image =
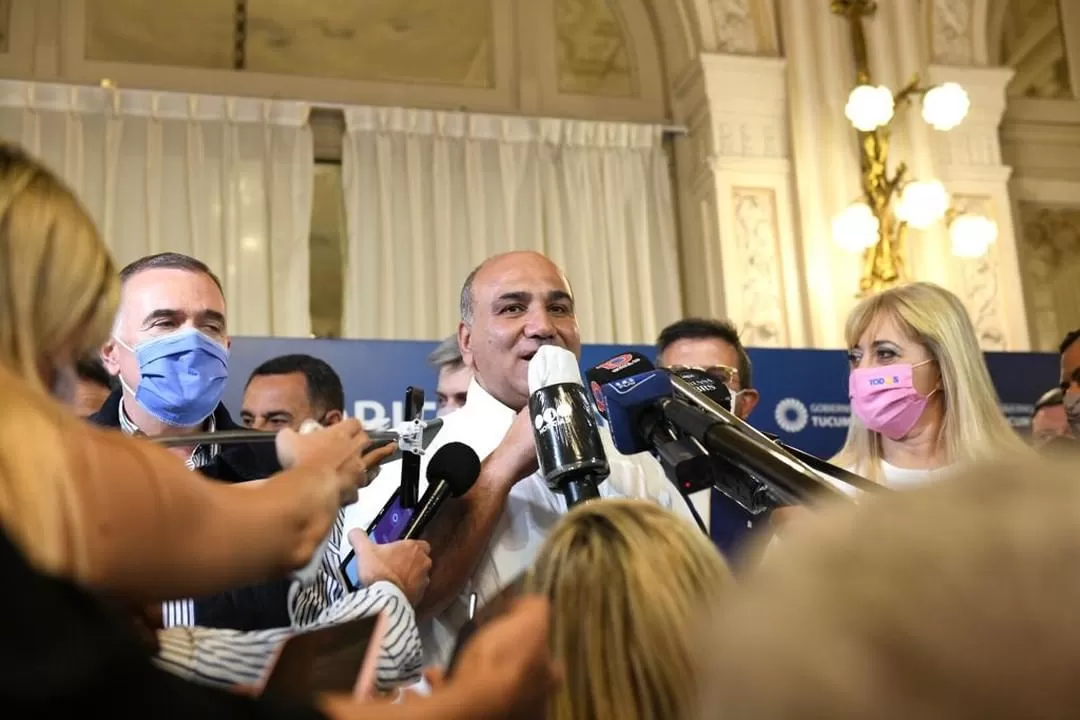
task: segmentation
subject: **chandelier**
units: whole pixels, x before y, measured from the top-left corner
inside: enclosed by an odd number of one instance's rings
[[[831,12],[848,18],[856,69],[856,85],[850,93],[845,108],[845,115],[858,133],[862,197],[835,216],[832,223],[833,241],[846,250],[863,253],[863,268],[860,280],[860,296],[872,294],[907,281],[905,262],[907,231],[909,227],[924,231],[943,219],[947,223],[953,254],[960,257],[977,257],[984,254],[997,235],[997,226],[989,217],[952,209],[948,191],[940,181],[909,178],[907,165],[901,161],[890,174],[888,155],[892,123],[897,110],[906,107],[916,98],[921,98],[921,117],[937,131],[948,132],[960,124],[971,107],[967,92],[960,85],[950,82],[926,88],[920,86],[918,75],[897,92],[873,83],[869,69],[863,18],[872,16],[878,5],[872,0],[831,0]]]

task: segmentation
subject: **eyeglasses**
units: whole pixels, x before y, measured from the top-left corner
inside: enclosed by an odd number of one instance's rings
[[[737,369],[726,365],[715,365],[706,367],[678,365],[669,367],[674,372],[678,372],[684,370],[692,370],[705,373],[717,381],[723,384],[734,392],[741,389],[741,384],[739,378],[739,373]]]

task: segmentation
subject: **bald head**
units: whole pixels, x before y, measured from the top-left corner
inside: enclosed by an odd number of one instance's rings
[[[474,304],[473,289],[477,276],[491,265],[498,267],[500,263],[532,263],[538,265],[545,265],[556,273],[561,276],[568,292],[572,295],[572,290],[561,269],[553,262],[543,254],[533,251],[510,251],[489,257],[471,271],[463,284],[460,295],[460,314],[462,322],[471,324],[474,311]]]
[[[528,400],[527,363],[541,345],[551,344],[564,347],[580,355],[580,341],[571,289],[561,270],[543,254],[529,251],[516,251],[493,256],[473,270],[464,283],[461,294],[461,322],[459,328],[459,342],[465,362],[473,369],[478,383],[502,403],[516,410],[524,406]]]

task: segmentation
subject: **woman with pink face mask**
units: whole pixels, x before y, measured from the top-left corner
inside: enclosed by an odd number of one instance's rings
[[[968,314],[959,298],[937,285],[920,282],[894,288],[861,301],[847,318],[846,333],[851,369],[848,385],[853,415],[846,443],[833,462],[889,487],[902,488],[931,480],[952,466],[1000,453],[1010,454],[1031,452],[1003,416]]]

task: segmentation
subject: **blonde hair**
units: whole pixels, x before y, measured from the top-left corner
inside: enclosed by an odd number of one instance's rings
[[[71,353],[73,361],[97,351],[109,335],[119,299],[119,280],[112,259],[87,211],[71,191],[56,175],[20,148],[0,142],[0,328],[0,362],[33,388],[46,391],[41,376],[45,363],[62,353]]]
[[[941,375],[944,410],[939,440],[948,463],[969,462],[994,453],[1026,449],[1025,445],[1008,423],[1003,415],[968,313],[958,297],[944,288],[931,283],[917,282],[890,289],[861,301],[852,311],[847,320],[845,334],[848,347],[854,347],[872,324],[884,317],[891,317],[908,336],[927,349]],[[866,428],[853,413],[845,444],[833,461],[880,482],[882,453],[880,435]]]
[[[713,680],[704,703],[712,718],[752,718],[764,720],[949,718],[953,720],[1071,717],[1080,705],[1080,686],[1075,677],[1080,661],[1080,575],[1075,570],[1080,557],[1080,492],[1075,461],[1026,458],[979,464],[960,471],[948,481],[886,496],[869,496],[859,505],[829,507],[790,528],[790,538],[742,581],[737,593],[721,606],[710,670]]]
[[[559,523],[546,542],[526,584],[527,590],[548,596],[553,606],[551,637],[552,654],[564,665],[565,681],[549,705],[548,720],[630,720],[652,718],[679,720],[693,716],[699,691],[698,657],[693,641],[706,611],[731,583],[728,568],[710,540],[684,520],[650,502],[626,500],[593,501],[575,508]]]
[[[49,397],[50,361],[79,359],[97,350],[108,336],[119,299],[119,281],[113,262],[87,211],[63,181],[17,146],[0,143],[0,524],[40,568],[62,574],[84,563],[82,544],[70,541],[81,534],[73,507],[75,495],[61,428],[65,422],[77,422],[68,410]]]

